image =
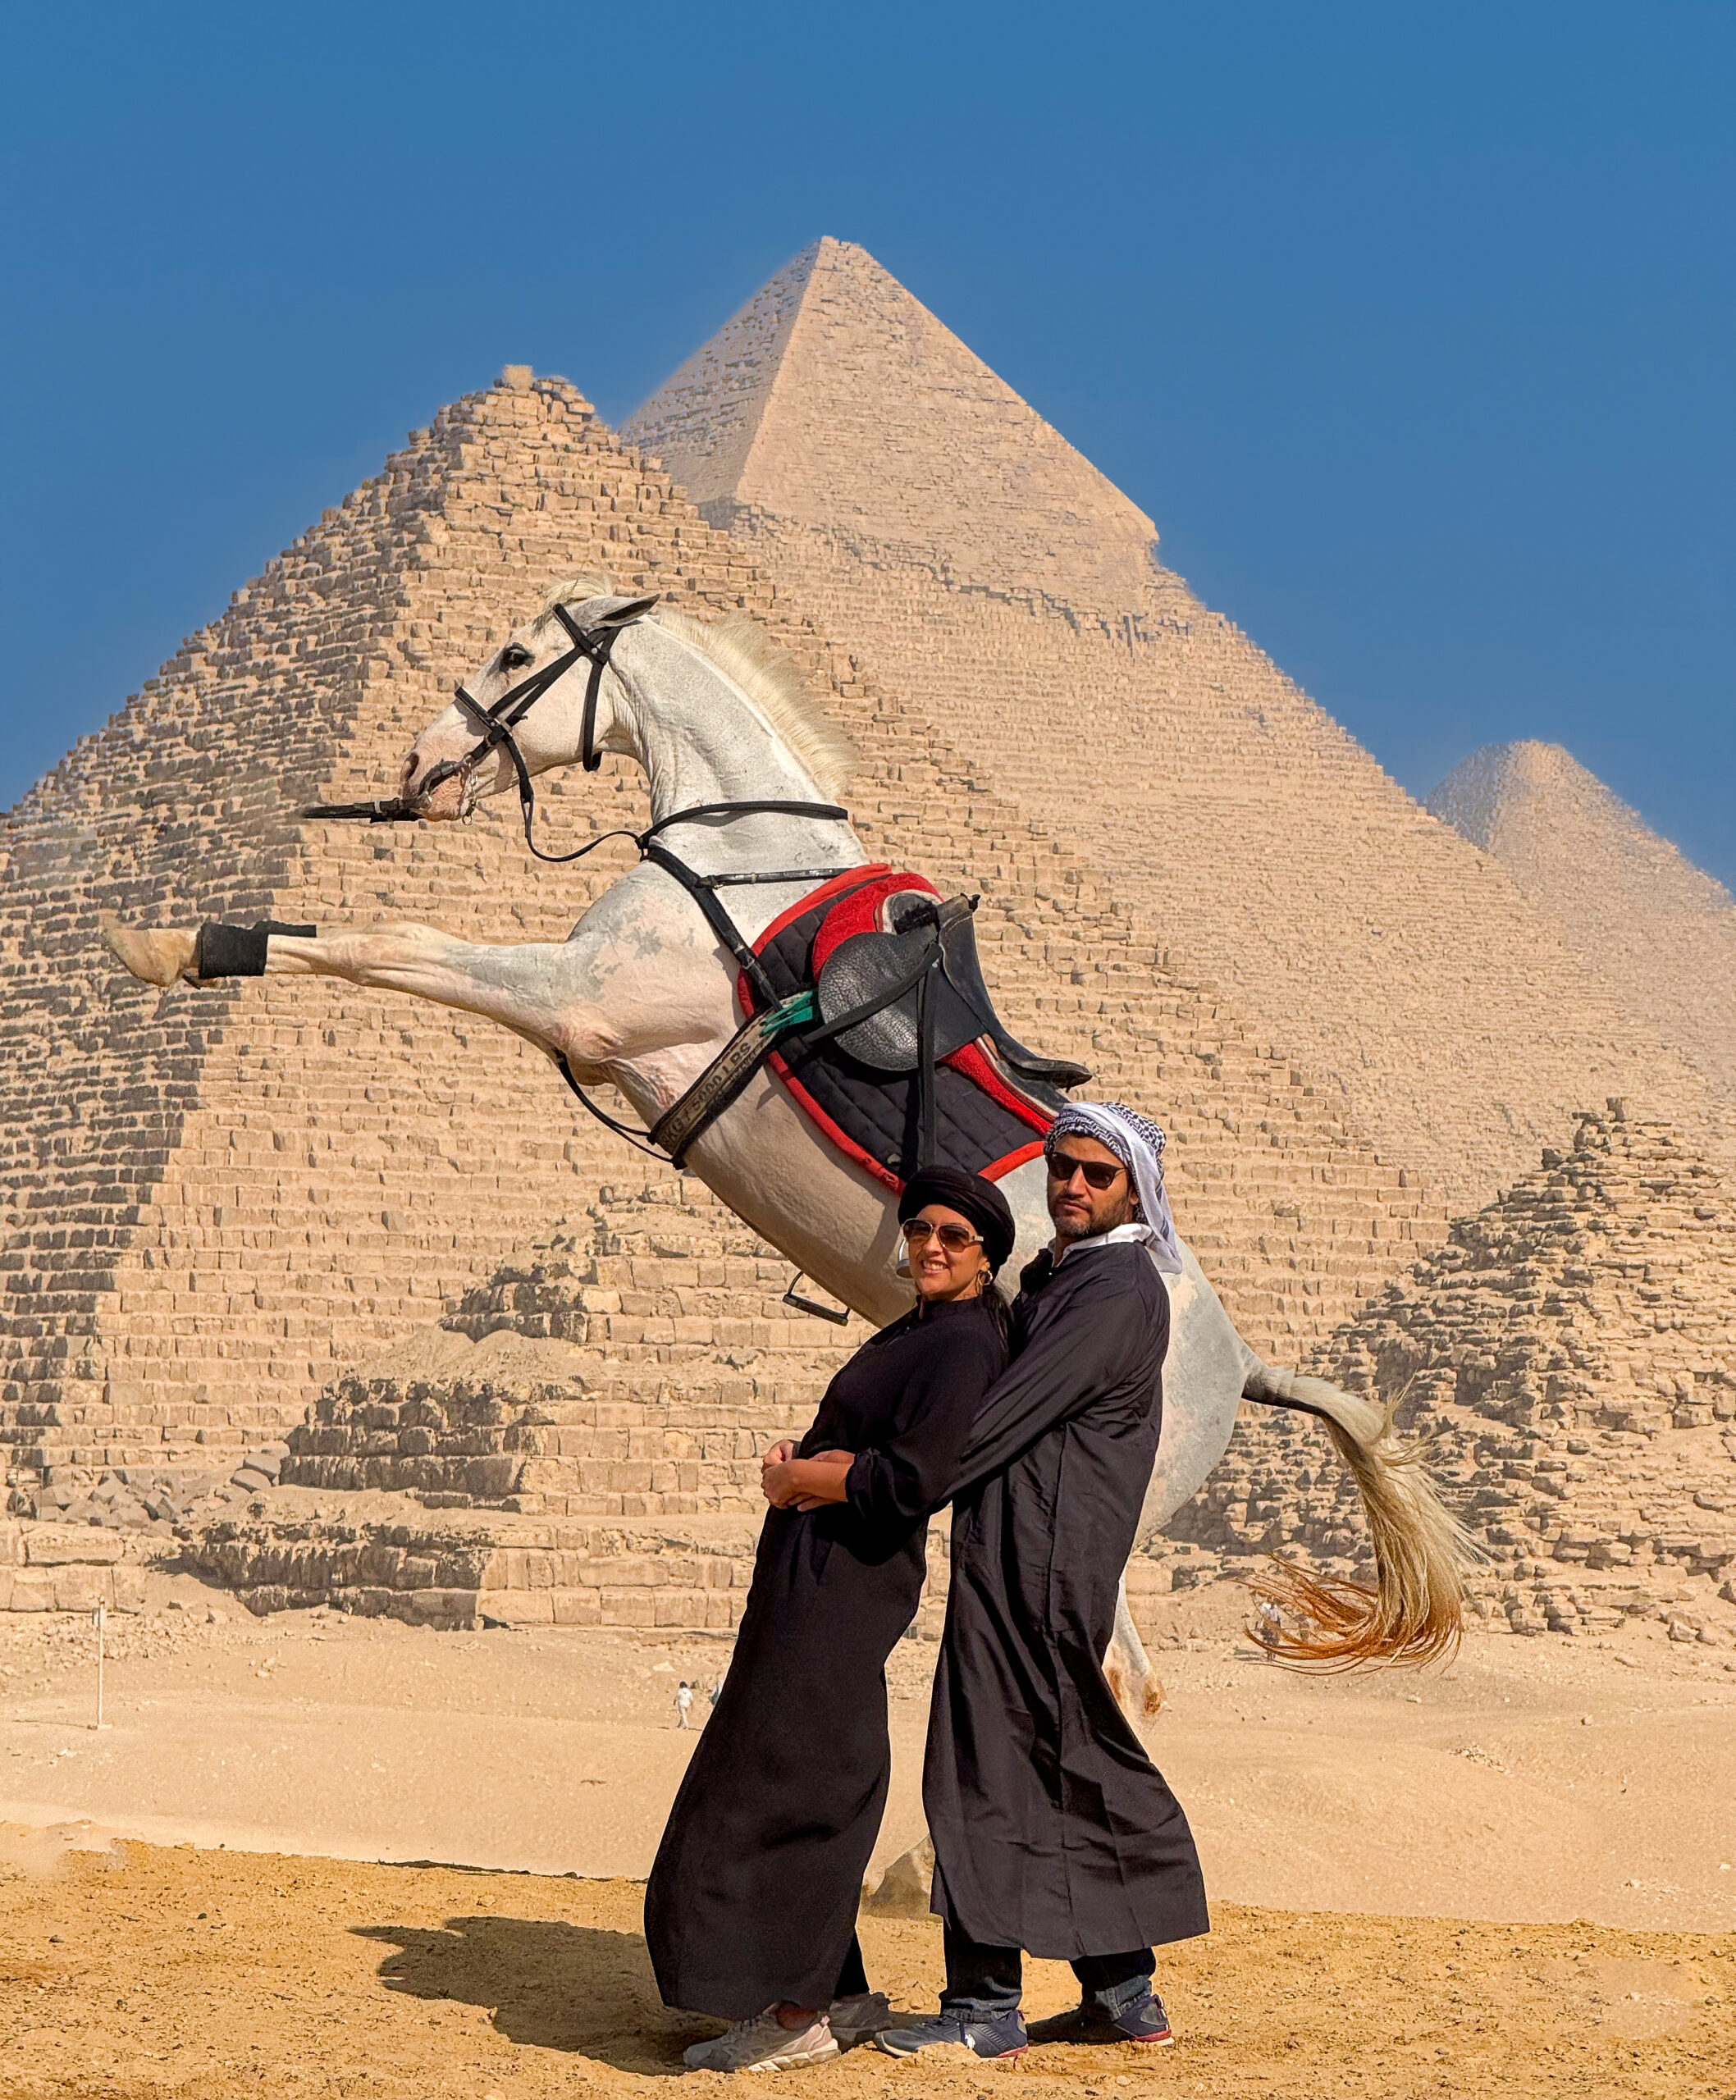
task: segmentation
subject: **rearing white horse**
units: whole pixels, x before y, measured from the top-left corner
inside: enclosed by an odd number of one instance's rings
[[[746,615],[705,623],[583,578],[560,585],[419,737],[404,760],[398,807],[425,821],[455,820],[521,778],[507,743],[485,734],[489,710],[532,692],[510,734],[528,778],[603,751],[627,756],[643,767],[661,840],[701,874],[792,875],[729,888],[729,913],[749,943],[820,882],[868,860],[847,820],[776,810],[680,818],[690,809],[759,801],[824,804],[843,792],[855,761],[848,741],[820,710],[795,664]],[[427,999],[494,1020],[559,1058],[580,1084],[612,1083],[650,1125],[706,1071],[738,1029],[737,962],[686,888],[664,869],[644,859],[596,901],[564,943],[477,944],[418,923],[378,924],[307,938],[272,934],[263,965],[272,975],[316,975]],[[1172,1326],[1160,1447],[1141,1522],[1147,1538],[1199,1488],[1226,1449],[1241,1399],[1300,1408],[1321,1418],[1359,1482],[1378,1577],[1373,1590],[1322,1583],[1296,1570],[1274,1580],[1317,1623],[1308,1642],[1287,1644],[1291,1659],[1321,1665],[1430,1659],[1457,1640],[1468,1541],[1379,1408],[1322,1381],[1267,1367],[1240,1337],[1185,1244],[1185,1273],[1171,1279]],[[810,1276],[877,1326],[908,1309],[908,1286],[895,1271],[900,1239],[890,1191],[829,1145],[776,1079],[761,1068],[733,1104],[693,1141],[684,1162],[728,1205]],[[200,979],[195,932],[109,925],[105,937],[133,975],[159,985]],[[1050,1238],[1042,1161],[1033,1160],[1002,1181],[1019,1224],[1018,1262]],[[1146,1669],[1124,1598],[1117,1627],[1136,1679]]]

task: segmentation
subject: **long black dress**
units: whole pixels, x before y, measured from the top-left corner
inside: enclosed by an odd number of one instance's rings
[[[1007,1359],[999,1331],[980,1300],[920,1308],[872,1337],[834,1377],[797,1455],[837,1449],[856,1452],[845,1503],[808,1513],[770,1509],[762,1528],[752,1587],[723,1691],[690,1760],[657,1854],[645,1899],[646,1937],[665,2003],[729,2019],[748,2018],[776,2001],[828,2005],[852,1950],[861,1882],[878,1832],[891,1770],[884,1663],[915,1615],[925,1568],[926,1522],[955,1478],[975,1413]]]
[[[1126,1242],[1076,1249],[1057,1267],[1045,1252],[1025,1270],[1013,1314],[1015,1360],[984,1401],[960,1468],[953,1504],[951,1593],[932,1702],[924,1798],[936,1856],[934,1907],[975,1942],[1066,1960],[1126,1952],[1208,1930],[1203,1882],[1187,1820],[1117,1705],[1100,1666],[1156,1451],[1161,1419],[1161,1369],[1168,1340],[1168,1295],[1142,1245]]]

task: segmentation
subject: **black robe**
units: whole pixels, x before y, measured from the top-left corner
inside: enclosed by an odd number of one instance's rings
[[[951,1593],[932,1702],[925,1775],[925,1802],[936,1857],[934,1907],[974,1941],[1066,1960],[1129,1952],[1209,1929],[1202,1878],[1186,1817],[1116,1701],[1101,1668],[1155,1454],[1161,1422],[1161,1369],[1168,1340],[1168,1294],[1142,1244],[1123,1242],[1073,1251],[1056,1267],[1046,1252],[1026,1269],[1014,1313],[1015,1361],[985,1399],[958,1473],[953,1520]]]
[[[845,1503],[811,1513],[770,1509],[762,1527],[753,1580],[724,1689],[692,1756],[660,1847],[646,1895],[646,1937],[664,2002],[728,2019],[747,2018],[777,2001],[827,2005],[852,1946],[861,1883],[879,1829],[891,1772],[884,1663],[915,1615],[925,1575],[927,1520],[956,1477],[974,1415],[1007,1358],[999,1331],[979,1301],[914,1312],[872,1337],[834,1377],[797,1455],[836,1449],[856,1452]]]

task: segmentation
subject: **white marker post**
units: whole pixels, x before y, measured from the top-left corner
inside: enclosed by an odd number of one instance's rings
[[[104,1638],[106,1626],[106,1606],[99,1603],[93,1610],[93,1621],[98,1634],[98,1664],[97,1717],[94,1727],[98,1732],[107,1726],[103,1718],[104,1684]]]

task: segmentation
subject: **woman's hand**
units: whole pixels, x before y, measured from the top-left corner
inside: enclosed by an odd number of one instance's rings
[[[772,1508],[781,1509],[796,1507],[801,1497],[801,1492],[793,1477],[798,1463],[789,1459],[774,1459],[769,1455],[762,1468],[762,1491]]]
[[[784,1439],[774,1445],[761,1459],[762,1469],[787,1462],[793,1458],[798,1448],[797,1442],[790,1439]]]
[[[847,1483],[855,1454],[833,1449],[806,1459],[777,1457],[778,1449],[793,1447],[776,1446],[762,1463],[762,1491],[772,1507],[807,1511],[847,1501]]]

